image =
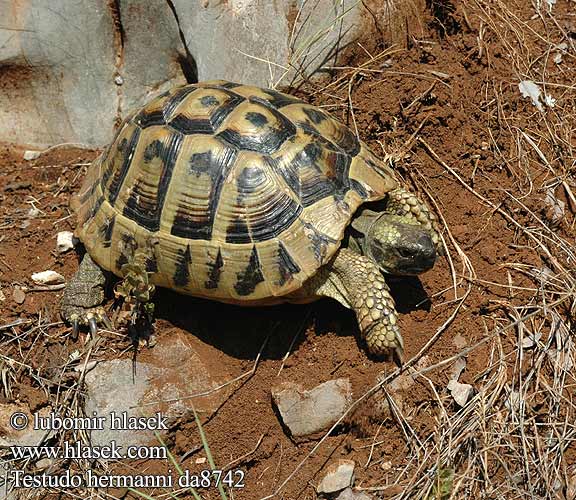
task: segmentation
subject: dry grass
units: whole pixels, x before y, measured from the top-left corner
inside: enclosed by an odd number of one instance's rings
[[[468,14],[474,13],[480,22],[479,51],[490,57],[490,46],[485,39],[494,37],[510,52],[512,85],[529,78],[557,96],[556,106],[534,114],[531,127],[522,129],[519,125],[527,118],[508,106],[503,96],[502,85],[496,78],[483,89],[489,106],[486,112],[494,117],[488,132],[496,159],[508,168],[515,180],[514,192],[495,189],[489,194],[480,194],[423,141],[424,150],[448,173],[492,211],[502,216],[515,230],[518,243],[528,247],[540,257],[542,267],[532,267],[511,262],[507,267],[509,299],[499,303],[498,311],[485,316],[485,339],[449,359],[413,373],[432,385],[425,375],[460,358],[470,357],[481,344],[490,344],[490,364],[472,380],[476,395],[457,412],[451,410],[453,403],[449,397],[437,397],[437,430],[416,446],[412,439],[407,440],[408,447],[414,451],[413,462],[398,475],[398,482],[404,486],[399,498],[574,498],[575,471],[572,465],[576,428],[574,362],[574,321],[576,309],[576,251],[573,238],[567,237],[574,228],[574,198],[576,157],[573,148],[573,125],[576,121],[576,87],[562,85],[570,71],[574,82],[574,72],[565,66],[545,64],[540,58],[549,58],[561,40],[573,44],[558,26],[553,13],[540,9],[534,22],[523,22],[514,14],[519,10],[508,3],[498,1],[478,2],[473,0],[464,3]],[[546,220],[527,207],[523,200],[532,194],[546,192],[562,191],[571,204],[559,218]],[[517,146],[514,152],[502,153],[497,146],[504,136]],[[514,284],[519,276],[528,277],[534,285],[529,290]],[[486,285],[471,272],[467,277],[471,284]],[[532,295],[527,301],[518,296],[519,289]],[[504,342],[515,334],[515,343]],[[572,446],[572,455],[565,453]]]
[[[518,124],[526,118],[505,105],[499,81],[486,86],[486,100],[492,104],[486,112],[496,117],[488,131],[496,157],[514,174],[515,192],[494,190],[493,197],[480,195],[445,164],[446,169],[486,205],[505,218],[516,231],[518,239],[538,254],[543,265],[538,268],[512,263],[508,264],[509,299],[500,303],[501,311],[486,319],[486,338],[490,339],[491,363],[473,380],[477,395],[455,414],[448,411],[441,398],[437,435],[430,438],[436,452],[427,459],[419,460],[421,471],[427,471],[409,486],[400,497],[429,496],[434,490],[439,471],[446,467],[455,471],[449,498],[575,498],[567,491],[574,482],[573,456],[564,454],[574,442],[576,416],[574,402],[574,314],[576,310],[576,250],[573,239],[565,236],[573,229],[574,219],[563,213],[564,231],[557,227],[554,220],[544,220],[525,205],[523,200],[535,191],[541,193],[554,188],[565,191],[565,197],[573,201],[575,157],[571,143],[576,115],[576,87],[570,88],[558,83],[566,81],[566,66],[546,64],[541,58],[550,58],[553,51],[562,40],[572,43],[559,28],[552,12],[540,8],[535,22],[523,22],[514,13],[519,11],[507,2],[466,2],[466,9],[479,15],[483,37],[495,37],[509,52],[512,63],[510,79],[514,83],[530,78],[549,91],[559,91],[556,107],[535,113],[532,127],[521,129]],[[514,281],[520,274],[534,282],[529,301],[517,300]],[[500,152],[495,137],[506,135],[517,149],[507,154]],[[517,335],[513,350],[503,344],[503,332]],[[479,37],[479,50],[489,54],[491,48]],[[474,346],[462,354],[473,354]]]

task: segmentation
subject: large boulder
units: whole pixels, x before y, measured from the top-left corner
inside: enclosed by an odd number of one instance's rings
[[[308,75],[324,64],[333,64],[335,49],[352,40],[366,16],[361,2],[354,0],[229,0],[224,2],[211,0],[35,0],[25,1],[0,0],[0,137],[0,141],[25,143],[39,147],[63,143],[77,143],[99,147],[111,140],[114,127],[129,109],[169,86],[191,80],[220,78],[263,86],[289,83],[293,77],[304,74]]]

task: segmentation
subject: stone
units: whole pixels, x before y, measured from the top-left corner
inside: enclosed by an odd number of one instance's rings
[[[106,145],[114,135],[114,128],[131,109],[170,87],[191,81],[221,78],[260,86],[287,85],[296,77],[312,74],[320,65],[334,65],[339,49],[352,41],[366,20],[366,13],[362,3],[355,0],[277,0],[230,0],[225,2],[205,0],[151,0],[144,2],[125,0],[63,0],[15,2],[0,0],[0,87],[0,140],[28,144],[38,148],[67,143],[95,147]]]
[[[335,423],[344,413],[352,402],[352,394],[350,381],[345,378],[327,381],[308,391],[304,390],[300,385],[294,383],[286,382],[272,389],[273,400],[280,413],[283,423],[290,431],[293,437],[305,436],[326,429]]]
[[[87,416],[104,417],[104,429],[91,431],[92,445],[101,446],[109,445],[114,440],[118,446],[143,445],[157,442],[153,430],[125,430],[113,429],[111,425],[111,417],[112,412],[119,418],[124,412],[127,418],[147,416],[152,418],[159,412],[168,427],[180,418],[193,418],[193,406],[197,411],[206,412],[215,410],[228,395],[230,391],[220,390],[209,395],[191,399],[187,396],[208,392],[220,385],[212,376],[193,346],[190,336],[178,331],[174,331],[162,336],[156,346],[147,353],[146,360],[134,362],[129,359],[116,359],[100,363],[86,374],[86,396],[85,411]]]
[[[110,138],[117,109],[117,93],[110,81],[115,69],[116,51],[113,43],[115,30],[113,14],[104,0],[53,1],[35,0],[17,3],[4,0],[0,2],[0,16],[4,29],[0,30],[0,84],[3,90],[0,97],[0,140],[44,146],[65,142],[103,144]]]
[[[283,85],[289,84],[295,74],[309,75],[322,64],[334,64],[338,48],[344,46],[354,38],[361,23],[362,3],[355,0],[317,0],[313,2],[284,0],[272,2],[265,0],[232,0],[225,2],[214,2],[203,0],[173,0],[187,46],[196,60],[199,80],[219,78],[267,87],[279,82]]]
[[[182,42],[178,21],[168,0],[148,0],[144,2],[131,0],[118,0],[119,12],[122,34],[121,60],[114,81],[119,97],[119,114],[123,116],[127,112],[172,86],[186,84],[185,74],[193,73],[194,60]]]
[[[466,368],[467,364],[465,357],[459,356],[454,362],[450,370],[450,379],[458,381],[459,377]]]
[[[340,459],[329,465],[325,472],[325,473],[317,488],[317,492],[320,494],[330,494],[335,493],[350,487],[353,483],[354,479],[354,472],[355,464],[354,460]]]
[[[76,241],[72,232],[68,231],[62,231],[57,234],[56,249],[58,253],[65,253],[70,250],[74,248],[77,241]]]
[[[168,81],[170,86],[186,82],[178,59],[184,51],[175,19],[168,0],[141,2],[94,0],[80,0],[72,2],[65,0],[15,2],[0,0],[0,18],[2,22],[0,33],[0,84],[3,90],[0,94],[0,140],[29,144],[41,147],[64,143],[91,146],[102,146],[109,142],[114,132],[114,126],[130,109],[156,93]],[[118,87],[119,76],[125,85]]]
[[[42,272],[33,273],[31,277],[34,283],[41,285],[46,285],[61,284],[65,282],[65,278],[60,274],[51,270],[41,271]]]
[[[39,460],[35,463],[35,468],[38,470],[44,470],[48,469],[57,464],[57,461],[54,459],[48,458],[44,458]]]
[[[467,403],[474,395],[474,388],[469,384],[461,383],[455,380],[450,380],[447,387],[456,403],[461,407],[464,407]]]
[[[348,487],[341,491],[335,498],[335,500],[372,500],[373,497],[366,493],[365,492],[357,491],[352,488]]]
[[[36,159],[40,157],[41,153],[40,151],[28,150],[26,150],[23,155],[23,159],[27,161],[35,160]]]
[[[34,429],[34,416],[47,417],[52,409],[46,407],[32,414],[27,406],[19,403],[7,403],[5,404],[0,404],[0,447],[17,446],[38,446],[53,434],[50,430]]]
[[[13,292],[12,295],[13,300],[18,304],[23,304],[26,298],[26,295],[22,288],[18,286],[14,286]]]

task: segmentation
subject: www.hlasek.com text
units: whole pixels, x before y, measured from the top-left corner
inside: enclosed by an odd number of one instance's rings
[[[18,460],[23,459],[28,459],[39,460],[44,458],[51,459],[85,459],[92,460],[96,459],[109,460],[132,459],[168,459],[167,449],[163,446],[148,446],[132,445],[126,446],[118,445],[114,439],[109,444],[88,446],[78,441],[74,443],[64,442],[63,446],[11,446],[10,449],[13,457]]]

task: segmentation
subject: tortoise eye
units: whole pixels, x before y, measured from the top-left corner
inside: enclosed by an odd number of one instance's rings
[[[399,256],[403,258],[410,258],[414,255],[413,254],[409,249],[405,248],[399,248],[398,251]]]

